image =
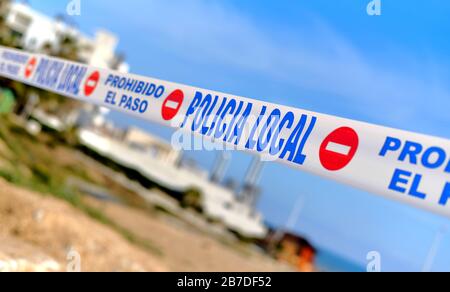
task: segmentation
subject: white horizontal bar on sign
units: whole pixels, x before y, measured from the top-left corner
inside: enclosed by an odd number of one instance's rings
[[[442,215],[450,217],[450,140],[380,126],[242,97],[132,74],[127,74],[51,57],[0,46],[0,76],[69,97],[115,110],[153,122],[192,133],[224,144],[239,150],[263,156],[301,170]]]
[[[351,147],[346,145],[336,143],[332,142],[329,142],[326,148],[326,150],[340,154],[345,155],[349,155],[350,151],[351,151]]]
[[[173,109],[177,109],[180,104],[179,102],[173,101],[167,101],[166,103],[166,107],[169,108]]]
[[[97,85],[98,81],[93,80],[89,80],[86,82],[86,86],[93,87],[95,87]]]

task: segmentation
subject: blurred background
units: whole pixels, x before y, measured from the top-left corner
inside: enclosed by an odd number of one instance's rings
[[[89,271],[364,271],[375,262],[380,271],[450,271],[449,220],[414,208],[272,163],[264,163],[248,154],[216,151],[176,151],[170,145],[172,130],[115,112],[85,104],[51,93],[0,78],[0,270]],[[68,59],[92,65],[220,91],[314,111],[446,138],[450,138],[450,19],[450,4],[442,1],[346,0],[337,1],[201,0],[58,1],[54,0],[7,1],[0,0],[0,45]]]

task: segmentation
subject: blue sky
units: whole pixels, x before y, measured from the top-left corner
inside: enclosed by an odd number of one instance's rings
[[[259,99],[383,125],[450,138],[450,1],[412,1],[382,0],[382,16],[372,18],[365,13],[369,0],[317,0],[313,1],[287,0],[172,0],[82,1],[82,15],[74,19],[84,32],[93,34],[96,28],[105,28],[120,36],[120,50],[125,53],[134,73]],[[262,182],[264,193],[259,207],[270,222],[277,224],[285,222],[292,207],[300,196],[304,197],[305,204],[295,229],[320,247],[331,250],[348,259],[365,266],[368,251],[380,251],[382,258],[382,269],[387,270],[421,270],[429,250],[438,231],[450,225],[449,220],[363,192],[274,164],[265,167]],[[31,5],[49,15],[64,12],[68,0],[30,0]],[[450,231],[444,235],[433,269],[450,271],[450,251],[443,248],[450,245]],[[243,175],[251,157],[235,152],[229,175],[238,178]],[[169,131],[114,113],[115,120],[122,124],[136,124],[166,137],[171,136]],[[187,153],[192,157],[197,158],[204,167],[211,167],[215,153]]]

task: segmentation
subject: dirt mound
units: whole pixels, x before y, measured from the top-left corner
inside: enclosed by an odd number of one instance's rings
[[[133,245],[108,227],[100,224],[66,203],[50,197],[46,197],[14,186],[0,179],[0,236],[5,238],[4,244],[0,244],[0,263],[14,267],[20,262],[18,270],[65,270],[71,263],[71,253],[75,252],[80,255],[81,271],[163,271],[167,270],[161,259]],[[0,242],[4,241],[0,237]]]

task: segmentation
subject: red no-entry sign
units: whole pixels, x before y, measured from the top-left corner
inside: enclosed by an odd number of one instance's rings
[[[165,100],[162,106],[162,115],[163,119],[167,121],[171,120],[176,116],[180,109],[183,103],[184,97],[184,92],[180,90],[176,90],[170,94]]]
[[[324,168],[330,171],[337,171],[342,169],[348,165],[356,154],[359,144],[359,138],[357,133],[351,128],[347,127],[343,127],[334,131],[325,138],[321,145],[319,154],[321,163]]]
[[[27,64],[25,70],[25,77],[27,78],[31,77],[32,74],[37,64],[37,59],[33,57]]]
[[[89,76],[85,82],[84,93],[85,91],[85,96],[90,96],[95,90],[99,82],[100,78],[100,73],[97,71],[95,71]]]

